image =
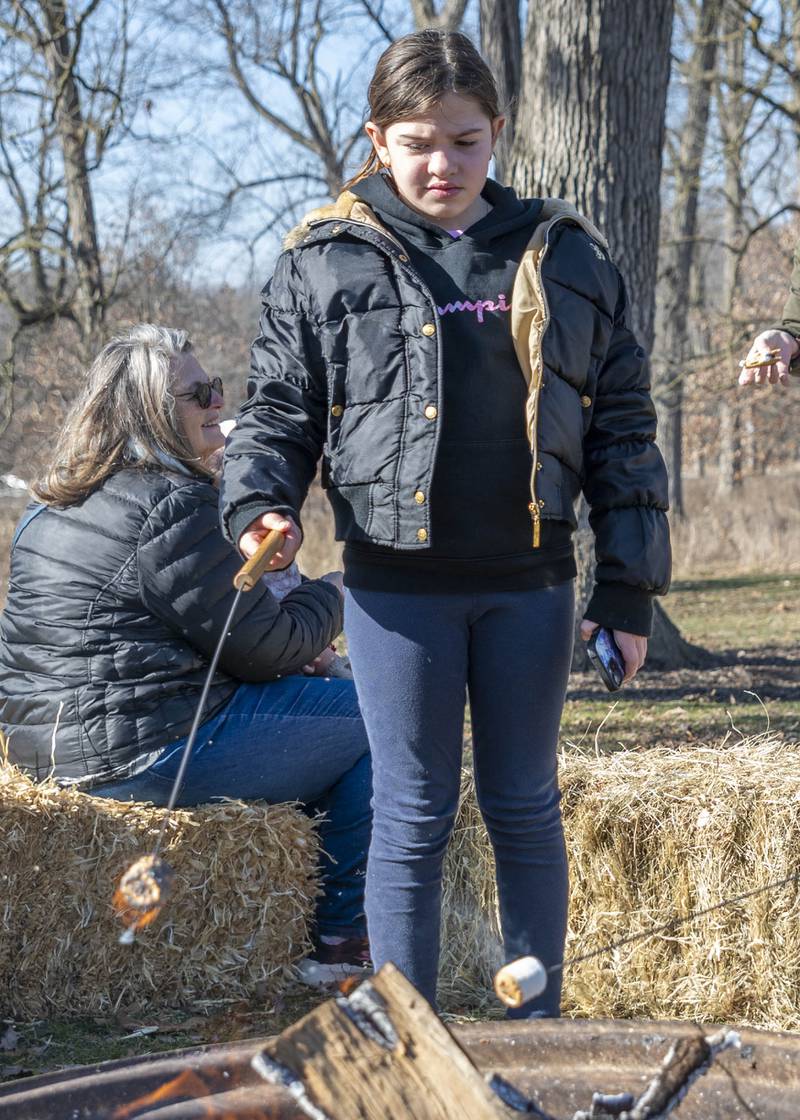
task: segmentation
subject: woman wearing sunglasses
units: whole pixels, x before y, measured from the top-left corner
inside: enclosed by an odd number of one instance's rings
[[[166,804],[199,699],[209,663],[234,597],[232,580],[242,561],[219,531],[215,460],[224,441],[220,426],[223,399],[221,378],[208,376],[192,352],[186,332],[142,324],[109,341],[91,366],[85,387],[60,436],[51,466],[34,490],[37,498],[22,518],[13,543],[8,596],[0,624],[0,724],[9,736],[10,760],[36,781],[49,777],[98,796]],[[360,971],[368,960],[363,904],[364,869],[369,838],[371,779],[367,741],[351,680],[308,677],[301,671],[331,643],[342,626],[341,575],[305,581],[278,602],[264,580],[242,600],[212,682],[202,723],[177,803],[187,807],[219,797],[304,802],[309,812],[321,811],[323,895],[318,903],[315,955],[300,966],[301,978],[321,984]]]

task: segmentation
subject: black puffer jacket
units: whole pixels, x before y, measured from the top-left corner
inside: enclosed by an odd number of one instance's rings
[[[65,509],[46,508],[25,527],[14,550],[7,602],[0,624],[0,725],[9,733],[10,759],[37,780],[52,772],[60,782],[90,786],[144,770],[170,742],[188,735],[209,662],[235,594],[231,582],[242,561],[219,531],[217,491],[206,481],[148,470],[128,469],[111,477],[82,503]],[[222,707],[242,681],[259,682],[298,671],[327,645],[341,629],[341,597],[334,585],[308,580],[278,604],[263,582],[242,598],[210,691],[206,717]]]
[[[339,540],[372,542],[405,550],[429,550],[435,529],[415,494],[430,492],[440,430],[442,358],[435,303],[397,239],[379,223],[367,204],[348,191],[334,205],[308,215],[265,289],[260,336],[254,345],[249,397],[226,449],[222,505],[224,531],[235,541],[256,515],[272,508],[298,517],[320,453]],[[541,519],[575,521],[574,503],[583,488],[591,506],[596,543],[598,588],[590,606],[594,620],[627,629],[622,618],[603,617],[603,584],[613,590],[607,601],[618,600],[620,586],[648,595],[667,590],[670,564],[666,471],[655,442],[656,419],[647,381],[645,355],[627,327],[624,286],[601,237],[587,221],[558,200],[546,200],[514,286],[511,320],[516,349],[528,386],[528,428],[533,454],[530,506],[535,544]]]

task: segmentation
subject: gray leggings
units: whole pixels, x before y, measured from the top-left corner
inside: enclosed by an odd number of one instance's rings
[[[557,738],[571,660],[574,610],[573,581],[528,591],[472,594],[416,594],[349,590],[346,599],[345,625],[358,695],[373,757],[373,830],[368,862],[366,908],[372,955],[376,967],[392,960],[434,1005],[439,952],[442,864],[457,809],[461,767],[465,692],[470,700],[478,800],[494,850],[506,959],[534,953],[547,967],[562,961],[567,909],[567,868],[557,785]],[[520,1010],[519,1016],[559,1014],[561,973],[556,973],[543,994]]]

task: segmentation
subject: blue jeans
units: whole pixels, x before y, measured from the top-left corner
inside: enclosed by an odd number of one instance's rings
[[[533,954],[549,967],[562,961],[567,915],[567,866],[557,783],[558,732],[571,660],[574,607],[572,582],[542,589],[476,594],[406,594],[350,589],[346,594],[345,631],[372,753],[374,775],[373,830],[367,873],[366,907],[372,957],[377,968],[391,959],[432,1004],[435,1000],[439,953],[442,865],[458,806],[466,692],[470,700],[477,797],[494,851],[506,959]],[[552,975],[545,993],[514,1013],[514,1017],[559,1014],[561,972]]]
[[[371,771],[368,743],[352,680],[291,676],[263,684],[241,684],[228,703],[199,729],[177,805],[183,807],[206,803],[220,797],[273,802],[300,800],[309,814],[324,813],[319,829],[322,846],[321,873],[324,894],[317,907],[317,933],[343,936],[364,934],[364,878],[371,823]],[[166,805],[180,760],[184,739],[170,745],[150,768],[130,778],[104,784],[90,791],[94,795]]]

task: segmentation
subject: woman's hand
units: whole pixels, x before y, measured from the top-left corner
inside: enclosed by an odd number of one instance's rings
[[[246,559],[251,558],[270,531],[277,529],[285,534],[285,543],[275,555],[268,566],[268,570],[278,570],[288,567],[293,561],[302,541],[302,535],[299,528],[291,517],[273,512],[268,512],[252,522],[240,537],[238,543],[239,549]]]
[[[646,658],[648,641],[646,637],[614,629],[612,633],[623,657],[626,671],[623,683],[627,683],[631,681],[642,666]],[[598,628],[599,624],[588,619],[584,618],[581,623],[580,630],[581,638],[586,642]]]
[[[342,571],[332,571],[322,575],[321,579],[334,585],[342,596],[344,594],[343,575]]]
[[[779,330],[769,330],[761,333],[755,338],[745,359],[745,363],[757,361],[776,350],[779,354],[771,364],[755,368],[747,368],[743,364],[738,380],[739,385],[788,384],[790,380],[789,364],[800,348],[797,338],[785,331]]]
[[[336,652],[333,646],[329,646],[324,649],[313,661],[302,668],[303,674],[309,676],[327,676],[331,665],[334,661],[336,657]]]

